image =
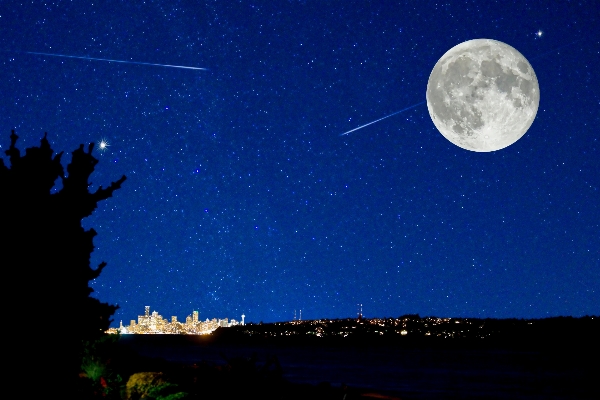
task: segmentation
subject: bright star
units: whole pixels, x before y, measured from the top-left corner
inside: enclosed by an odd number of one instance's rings
[[[101,139],[98,143],[98,148],[100,152],[105,152],[110,145],[106,139]]]
[[[535,35],[537,38],[541,38],[543,36],[544,32],[542,30],[538,30],[535,34]]]

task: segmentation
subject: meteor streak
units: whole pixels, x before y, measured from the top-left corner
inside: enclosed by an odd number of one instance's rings
[[[388,115],[371,122],[368,123],[341,134],[339,136],[347,135],[352,132],[356,131],[370,125],[390,117],[418,106],[425,103],[425,101],[416,104],[408,107]]]
[[[193,67],[188,66],[172,65],[152,63],[132,61],[107,59],[88,57],[68,55],[50,53],[36,52],[30,52],[26,51],[22,53],[37,55],[41,55],[57,57],[69,58],[89,60],[96,61],[100,61],[120,63],[134,64],[165,67],[174,68],[196,70],[208,70],[207,68]]]
[[[568,44],[563,45],[556,48],[547,52],[541,54],[535,57],[531,58],[531,60],[537,59],[544,56],[555,52],[565,47],[570,46],[574,44],[583,40],[585,39],[580,39],[578,40],[577,40]]]

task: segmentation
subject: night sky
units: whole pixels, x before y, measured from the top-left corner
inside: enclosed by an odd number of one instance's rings
[[[383,317],[417,313],[423,316],[519,318],[600,315],[600,20],[597,1],[467,1],[433,2],[279,1],[48,2],[19,5],[11,1],[0,4],[0,150],[5,162],[11,128],[16,130],[20,150],[38,145],[45,131],[55,152],[65,151],[64,166],[79,144],[107,140],[106,151],[93,150],[100,161],[91,177],[91,191],[126,174],[128,180],[82,224],[97,231],[91,266],[107,261],[107,267],[91,285],[100,300],[119,305],[112,326],[137,318],[147,304],[166,318],[176,315],[180,320],[198,309],[201,319],[246,317],[247,322],[291,320],[301,309],[303,319],[356,317],[360,303],[365,317]],[[428,77],[438,59],[454,45],[475,38],[495,39],[513,46],[531,62],[539,81],[541,97],[536,119],[526,135],[508,148],[490,153],[469,152],[452,144],[436,130],[424,103]],[[410,106],[415,107],[344,136],[340,134]],[[136,63],[207,68],[199,70]],[[129,61],[118,64],[91,58]],[[68,324],[68,311],[57,322]],[[42,55],[33,52],[84,58]]]

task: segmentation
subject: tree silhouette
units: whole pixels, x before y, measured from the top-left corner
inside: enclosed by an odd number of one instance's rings
[[[0,241],[0,264],[4,274],[3,305],[9,318],[4,318],[9,333],[13,333],[11,341],[20,347],[18,354],[8,360],[19,374],[36,367],[39,362],[57,363],[63,367],[47,373],[46,384],[68,386],[77,375],[79,366],[78,354],[83,341],[96,339],[108,328],[117,306],[110,305],[90,296],[93,291],[88,283],[99,276],[106,264],[102,262],[96,269],[90,268],[90,256],[93,249],[94,229],[84,230],[80,220],[91,215],[99,202],[112,196],[125,180],[125,175],[104,189],[100,186],[94,193],[90,192],[88,179],[99,161],[92,156],[93,142],[85,152],[83,144],[73,152],[66,176],[61,162],[62,152],[54,156],[45,134],[39,147],[28,148],[23,157],[15,145],[19,137],[12,131],[10,148],[5,152],[10,161],[10,169],[0,157],[0,212],[2,235]],[[52,189],[60,176],[63,188],[53,193]]]

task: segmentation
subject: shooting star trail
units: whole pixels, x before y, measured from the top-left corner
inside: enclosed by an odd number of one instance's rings
[[[565,47],[570,46],[583,40],[585,39],[580,39],[573,42],[563,45],[541,54],[534,57],[529,60],[534,60],[545,56],[549,54],[553,53]]]
[[[425,103],[425,101],[416,104],[408,107],[388,115],[371,122],[368,123],[341,134],[339,136],[347,135],[352,132],[356,131],[365,127],[373,124],[385,119],[393,116],[400,113],[416,107],[420,105]]]
[[[208,70],[207,68],[193,67],[187,66],[173,65],[152,63],[132,61],[107,59],[88,57],[68,55],[50,53],[36,52],[31,52],[25,51],[21,53],[36,55],[41,55],[57,57],[70,58],[87,60],[98,61],[121,63],[142,65],[155,66],[174,68],[194,70]]]

